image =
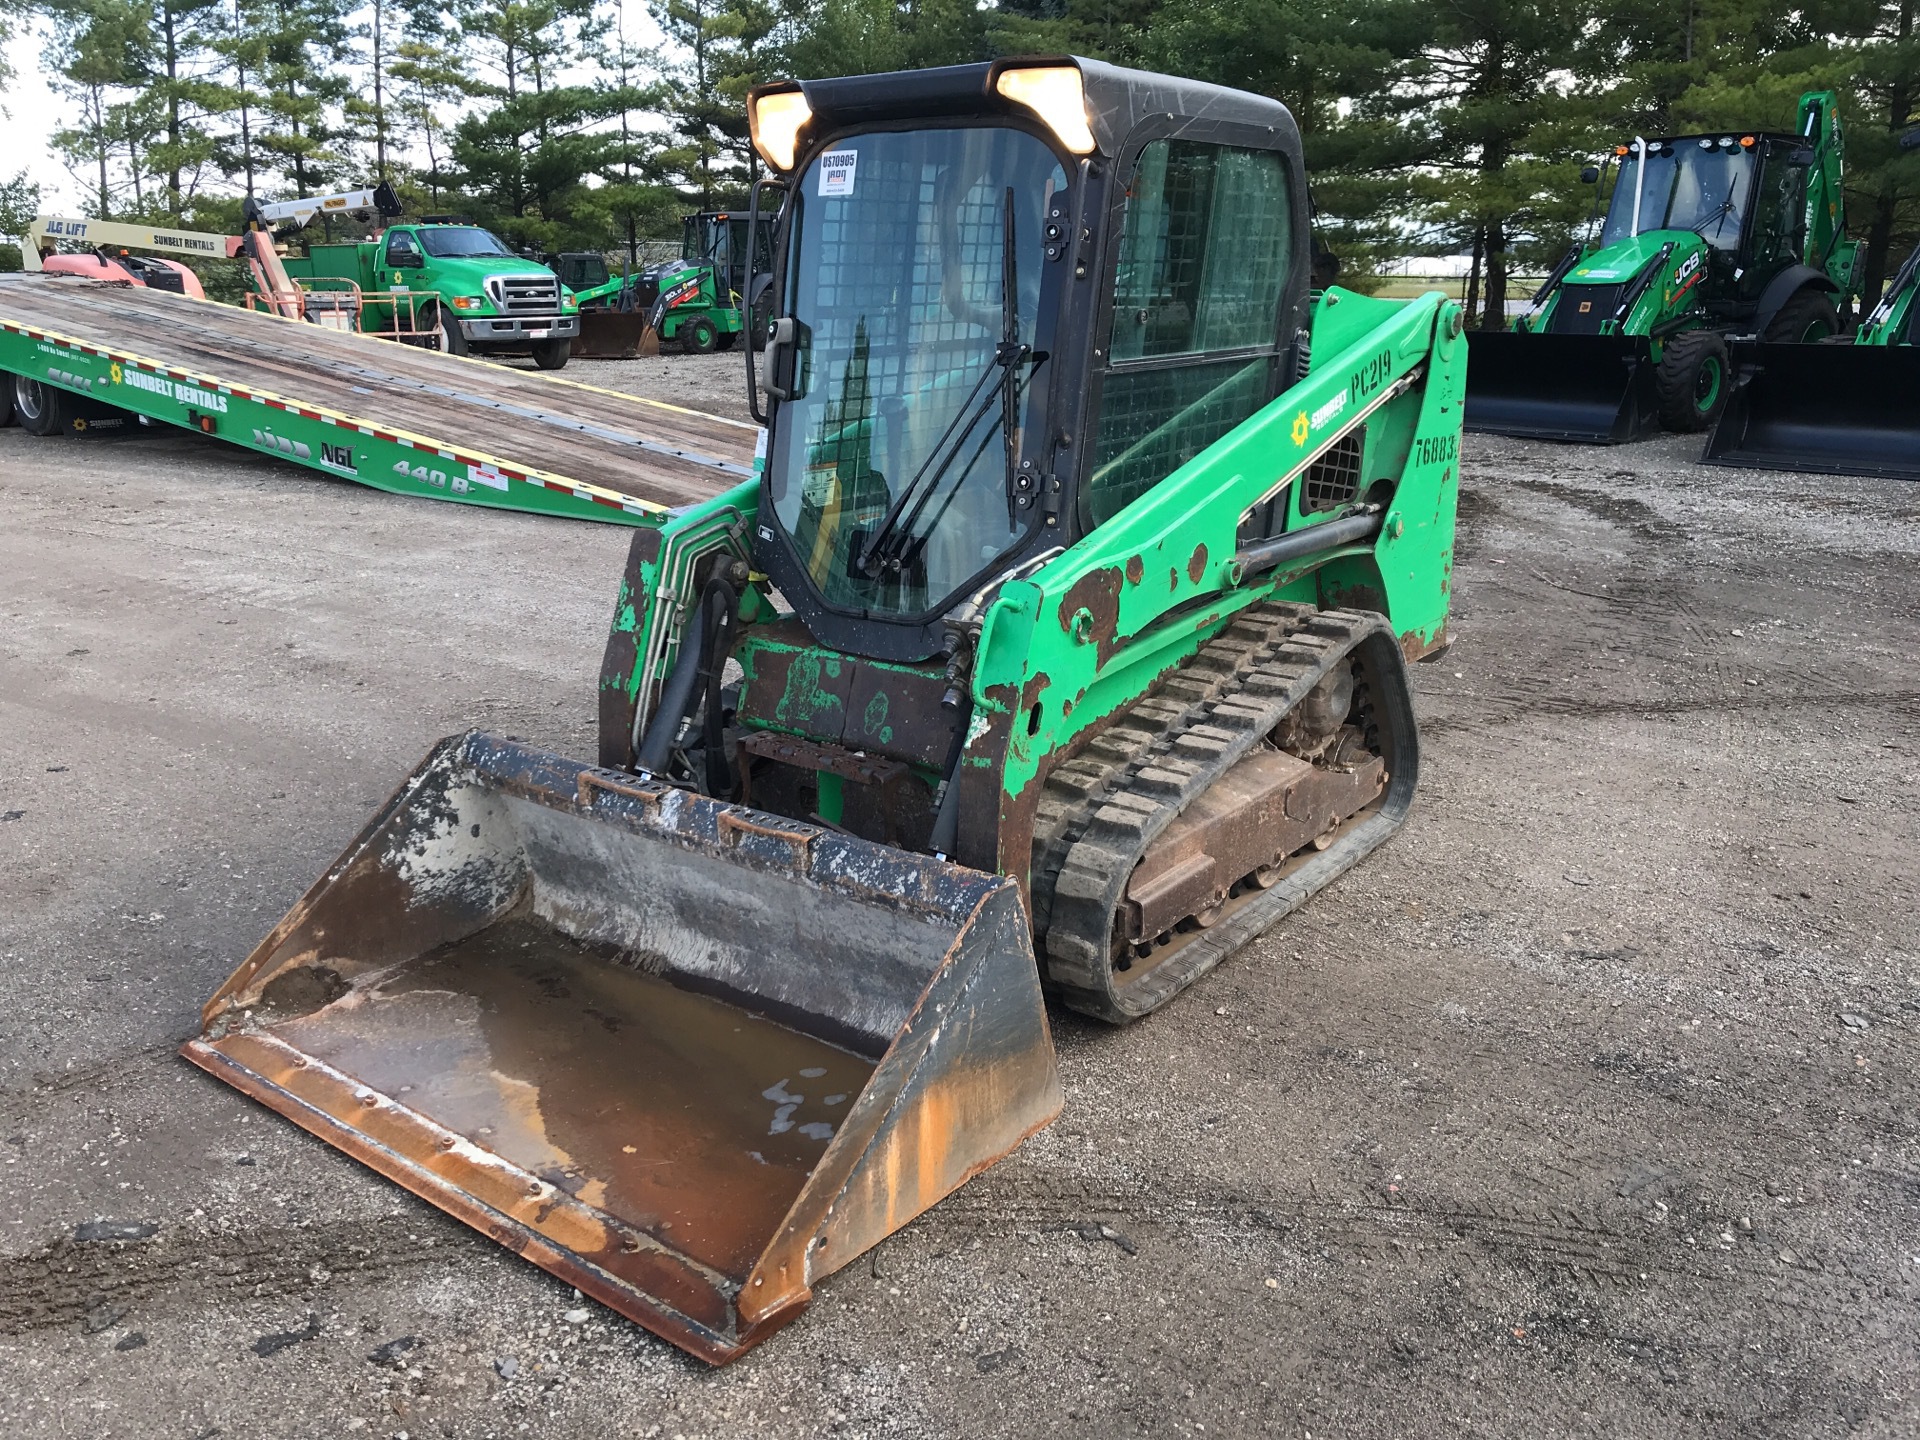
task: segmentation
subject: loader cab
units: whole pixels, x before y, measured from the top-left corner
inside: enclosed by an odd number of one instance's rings
[[[1707,310],[1731,318],[1749,312],[1775,276],[1801,262],[1806,249],[1808,177],[1813,156],[1805,140],[1792,135],[1744,133],[1666,138],[1617,147],[1618,173],[1599,243],[1602,252],[1660,231],[1697,234],[1706,245],[1707,275],[1702,291]]]
[[[707,264],[713,268],[718,283],[716,289],[724,304],[728,292],[744,295],[749,278],[747,234],[749,217],[743,212],[700,212],[683,218],[682,259],[687,262]],[[768,269],[770,233],[763,229],[755,241],[759,253],[756,271]]]
[[[1303,363],[1310,269],[1298,130],[1281,104],[1217,87],[1062,57],[761,87],[749,99],[755,146],[779,177],[755,201],[774,213],[773,330],[765,361],[768,439],[755,557],[820,644],[880,660],[921,661],[949,647],[944,616],[986,584],[1100,526],[1279,394]]]

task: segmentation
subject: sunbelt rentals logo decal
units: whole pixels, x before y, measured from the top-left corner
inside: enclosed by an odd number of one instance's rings
[[[185,381],[177,381],[131,368],[123,368],[115,364],[115,380],[129,387],[209,413],[227,413],[229,406],[227,396]]]

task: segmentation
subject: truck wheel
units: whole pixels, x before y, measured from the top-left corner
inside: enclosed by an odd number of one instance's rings
[[[1712,330],[1690,330],[1667,340],[1654,379],[1662,428],[1675,433],[1698,433],[1710,428],[1723,408],[1728,388],[1728,352],[1723,336]]]
[[[718,329],[708,317],[696,316],[682,326],[679,337],[682,348],[688,354],[709,354],[715,349],[718,342]]]
[[[571,339],[558,338],[532,342],[531,350],[532,356],[537,366],[543,370],[558,370],[564,368],[570,359]]]
[[[20,425],[32,435],[49,436],[62,433],[67,427],[69,407],[64,393],[35,379],[24,376],[14,376],[11,387],[12,407]]]
[[[449,311],[442,309],[439,313],[439,328],[441,332],[441,342],[440,347],[443,352],[454,355],[467,355],[470,351],[470,345],[458,322]]]
[[[1787,300],[1766,327],[1762,339],[1769,342],[1802,343],[1817,343],[1838,333],[1841,327],[1838,313],[1831,299],[1820,291],[1809,287],[1798,291]]]

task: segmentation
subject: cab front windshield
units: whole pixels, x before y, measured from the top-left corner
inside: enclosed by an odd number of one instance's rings
[[[1631,153],[1622,160],[1601,243],[1607,247],[1634,234],[1635,189],[1641,187],[1639,232],[1665,229],[1697,231],[1714,249],[1731,252],[1738,247],[1753,169],[1753,152],[1712,142],[1712,148],[1703,148],[1699,141],[1682,139],[1648,146],[1644,187],[1639,186],[1639,154]]]
[[[775,415],[767,473],[772,510],[827,605],[877,615],[918,616],[932,611],[1019,542],[1035,519],[1034,488],[1009,490],[1004,419],[1010,400],[1017,431],[1031,433],[1047,371],[1043,355],[1004,367],[995,361],[1006,331],[1002,273],[1011,270],[1018,344],[1034,346],[1048,212],[1066,189],[1067,175],[1050,149],[1033,135],[1009,128],[958,127],[862,134],[830,147],[799,177],[789,228],[785,310],[800,326],[798,394]],[[1008,218],[1014,233],[1013,264],[1002,260]],[[1024,451],[1040,467],[1037,445]],[[897,563],[870,565],[881,554]]]
[[[510,257],[512,253],[501,240],[490,232],[476,227],[449,226],[423,229],[419,232],[424,249],[428,255],[438,258],[477,257]]]

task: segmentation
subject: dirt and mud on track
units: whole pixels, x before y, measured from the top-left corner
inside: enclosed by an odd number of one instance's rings
[[[177,1059],[206,998],[438,737],[474,723],[591,758],[595,670],[628,536],[619,530],[393,499],[182,435],[51,442],[0,431],[0,968],[0,1432],[27,1437],[611,1436],[1282,1435],[1908,1436],[1920,1429],[1920,938],[1920,487],[1696,467],[1697,440],[1591,451],[1468,439],[1453,652],[1415,673],[1427,747],[1422,792],[1404,833],[1165,1012],[1118,1032],[1053,1013],[1068,1104],[1056,1126],[826,1285],[802,1319],[730,1369],[710,1372]],[[709,404],[735,382],[737,355],[579,370]]]

